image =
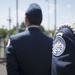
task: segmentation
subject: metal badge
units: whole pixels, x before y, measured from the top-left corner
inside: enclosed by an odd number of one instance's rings
[[[53,51],[52,52],[54,56],[58,56],[62,55],[65,50],[66,46],[65,40],[61,37],[63,36],[56,36],[55,40],[53,42]]]

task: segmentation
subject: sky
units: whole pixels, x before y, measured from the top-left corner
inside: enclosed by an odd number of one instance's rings
[[[24,21],[25,13],[31,3],[35,3],[39,4],[42,10],[43,16],[43,20],[41,25],[47,30],[48,30],[48,28],[51,30],[55,29],[54,28],[55,23],[54,16],[54,9],[55,11],[54,7],[55,5],[54,4],[54,0],[18,0],[18,11],[19,15],[18,13],[18,19],[19,25]],[[57,28],[62,25],[67,24],[71,24],[75,23],[75,0],[56,0],[56,4],[57,2],[56,7],[56,26]],[[1,29],[4,25],[4,28],[8,28],[9,30],[9,21],[8,23],[9,15],[9,7],[11,10],[11,21],[12,19],[11,23],[11,27],[12,29],[15,25],[16,27],[16,0],[0,0],[0,27]],[[49,5],[49,11],[48,8],[48,3]]]

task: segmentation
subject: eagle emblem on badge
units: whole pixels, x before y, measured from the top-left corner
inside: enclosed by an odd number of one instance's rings
[[[52,48],[53,51],[52,52],[54,56],[61,56],[59,55],[63,54],[64,50],[65,52],[66,45],[65,40],[61,37],[63,36],[56,36],[56,37],[53,42],[53,50]]]

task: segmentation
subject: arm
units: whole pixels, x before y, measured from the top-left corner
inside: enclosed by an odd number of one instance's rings
[[[7,66],[6,64],[7,70],[7,74],[10,75],[20,75],[18,64],[16,59],[16,55],[15,52],[14,47],[11,40],[9,40],[8,43],[6,51],[6,60]]]

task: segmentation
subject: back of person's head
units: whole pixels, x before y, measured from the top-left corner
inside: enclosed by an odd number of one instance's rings
[[[29,7],[25,14],[28,19],[29,23],[29,24],[34,25],[40,25],[42,21],[42,12],[41,8],[38,4],[34,3],[32,3]]]

